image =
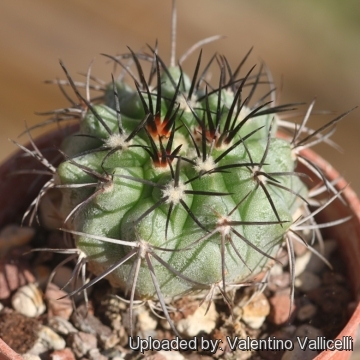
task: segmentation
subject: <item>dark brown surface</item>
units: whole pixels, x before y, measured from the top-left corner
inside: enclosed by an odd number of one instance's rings
[[[2,311],[0,314],[0,338],[8,345],[14,350],[19,353],[24,353],[31,349],[37,339],[37,332],[39,328],[39,324],[38,320],[33,318],[29,318],[19,313],[14,311],[8,312]]]

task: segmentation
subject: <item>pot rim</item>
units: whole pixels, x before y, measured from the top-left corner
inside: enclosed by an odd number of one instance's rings
[[[339,179],[336,185],[337,190],[344,189],[342,194],[354,217],[353,221],[357,221],[357,226],[360,227],[360,202],[359,198],[343,177],[337,172],[332,165],[311,149],[303,149],[301,152],[306,158],[314,162],[319,166],[329,180]],[[356,307],[346,325],[335,339],[342,339],[343,336],[351,336],[353,340],[353,344],[355,345],[355,343],[358,327],[360,330],[360,287],[354,291],[356,297],[355,301],[357,302]],[[331,358],[342,359],[348,359],[351,353],[344,351],[337,350],[333,351],[329,350],[325,350],[315,357],[316,360],[333,359]],[[360,242],[360,238],[358,238],[358,242]],[[359,255],[358,259],[360,259]]]

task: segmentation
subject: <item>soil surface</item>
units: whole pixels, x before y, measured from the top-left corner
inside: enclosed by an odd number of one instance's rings
[[[311,260],[306,249],[298,248],[295,267],[299,273],[295,280],[295,300],[290,308],[290,278],[287,255],[284,250],[280,255],[282,266],[276,265],[270,274],[264,289],[258,283],[253,286],[239,289],[233,293],[231,309],[221,296],[216,296],[211,304],[205,300],[199,309],[202,298],[183,297],[170,304],[179,311],[169,313],[183,340],[190,344],[196,337],[198,351],[144,351],[148,359],[170,359],[178,353],[178,359],[216,358],[231,359],[260,359],[269,360],[286,359],[286,350],[244,351],[231,348],[233,341],[238,338],[291,340],[295,344],[295,337],[310,337],[322,336],[333,339],[345,325],[351,314],[352,306],[350,292],[346,283],[345,267],[334,246],[334,241],[325,241],[325,253],[331,248],[328,258],[334,269],[330,269],[316,259]],[[73,260],[63,266],[64,255],[47,252],[27,252],[33,247],[53,247],[63,240],[61,233],[39,230],[28,244],[7,251],[6,263],[2,259],[3,272],[10,281],[1,281],[0,294],[0,337],[16,351],[22,354],[32,354],[44,360],[55,359],[58,353],[65,359],[115,359],[137,359],[141,355],[129,347],[130,315],[128,303],[124,302],[125,295],[112,287],[106,280],[98,282],[90,289],[88,302],[81,293],[72,301],[66,296],[71,288],[66,284],[72,272]],[[133,324],[134,335],[144,339],[163,341],[174,339],[174,335],[156,303],[149,302],[145,304],[135,304]],[[46,282],[55,264],[60,264],[50,284]],[[217,348],[212,352],[204,345],[219,341]],[[24,272],[32,274],[22,281],[14,282]],[[301,263],[306,257],[310,259],[302,273]],[[30,280],[32,284],[30,290],[26,284]]]

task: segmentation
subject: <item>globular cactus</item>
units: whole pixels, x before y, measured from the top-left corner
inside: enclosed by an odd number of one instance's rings
[[[90,106],[81,124],[78,137],[65,144],[63,152],[72,156],[60,165],[55,176],[55,185],[65,186],[60,211],[77,234],[77,246],[89,258],[94,273],[99,274],[111,268],[108,278],[116,286],[123,288],[130,282],[137,297],[152,298],[157,295],[157,285],[164,297],[172,297],[187,291],[206,289],[219,282],[226,291],[226,284],[234,284],[245,281],[263,269],[267,262],[275,256],[292,221],[292,215],[302,202],[301,197],[306,195],[306,189],[294,172],[295,165],[290,146],[286,141],[274,138],[273,131],[276,127],[276,111],[262,104],[250,109],[240,98],[242,86],[234,91],[225,84],[219,84],[223,89],[210,95],[196,84],[196,76],[190,82],[185,75],[173,76],[167,81],[167,74],[179,72],[177,67],[161,72],[159,59],[155,55],[158,82],[152,92],[145,81],[134,90],[123,90],[124,85],[115,82],[115,99],[119,99],[120,106],[117,110],[105,105]],[[123,101],[128,109],[125,114],[121,111]],[[112,83],[107,91],[114,93]],[[194,104],[186,103],[190,96]],[[134,53],[134,62],[139,61]],[[76,148],[71,144],[76,139]]]
[[[280,119],[278,113],[294,109],[294,104],[276,106],[269,100],[272,90],[256,101],[253,97],[264,77],[263,66],[255,73],[253,67],[239,77],[245,62],[232,71],[225,57],[216,55],[203,67],[200,54],[192,78],[184,73],[180,65],[167,66],[159,56],[157,50],[149,47],[148,51],[127,54],[110,58],[122,67],[128,76],[121,76],[101,89],[102,95],[95,99],[81,95],[65,66],[61,63],[67,77],[65,83],[73,87],[79,103],[55,113],[57,117],[81,119],[78,133],[65,139],[61,150],[65,160],[56,168],[48,165],[54,175],[33,205],[38,208],[38,200],[51,188],[61,193],[56,215],[61,219],[60,228],[74,235],[76,248],[62,251],[79,255],[78,270],[86,263],[96,277],[74,291],[72,295],[87,288],[105,276],[113,286],[129,292],[131,307],[135,299],[157,299],[172,326],[166,305],[168,300],[183,294],[212,293],[216,288],[226,298],[228,289],[248,283],[270,263],[275,263],[279,248],[286,242],[293,260],[292,241],[303,241],[300,232],[305,223],[311,229],[315,228],[311,212],[305,213],[309,203],[323,207],[308,196],[310,192],[303,182],[307,175],[296,172],[297,161],[301,161],[333,191],[333,186],[323,179],[319,169],[301,156],[300,149],[325,140],[343,114],[316,132],[305,126],[313,105],[309,109],[302,124],[297,126]],[[207,74],[211,66],[218,67],[220,75],[216,85],[207,83]],[[277,138],[279,125],[293,130],[294,136],[287,138]],[[297,219],[300,209],[306,209],[302,220]],[[151,68],[145,77],[144,64]],[[330,201],[340,195],[335,191]]]

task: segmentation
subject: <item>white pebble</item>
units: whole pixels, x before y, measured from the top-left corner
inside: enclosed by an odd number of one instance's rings
[[[41,354],[45,353],[49,350],[51,350],[46,346],[48,345],[44,343],[39,339],[37,339],[37,340],[33,346],[27,353],[28,356],[37,356]]]
[[[38,355],[28,354],[29,353],[22,355],[23,359],[26,360],[41,360],[41,359]]]
[[[214,303],[212,302],[206,315],[205,314],[208,304],[204,303],[201,307],[197,308],[195,312],[191,315],[187,316],[186,318],[182,319],[177,322],[176,326],[179,332],[184,334],[186,336],[192,337],[197,335],[199,332],[204,331],[205,333],[209,333],[215,328],[218,315],[217,311],[216,311]]]
[[[271,269],[270,272],[271,276],[278,276],[283,274],[283,266],[279,264],[274,264]]]
[[[137,323],[139,328],[141,332],[145,332],[153,330],[157,327],[157,321],[154,317],[154,316],[149,313],[149,310],[144,307],[140,307],[137,316]]]
[[[259,293],[255,295],[254,294],[254,298],[242,308],[243,314],[241,319],[249,326],[254,329],[259,329],[263,324],[267,315],[269,315],[270,311],[270,305],[267,299],[263,293]]]
[[[264,322],[266,318],[267,317],[263,317],[245,316],[247,317],[243,317],[242,319],[247,325],[253,329],[260,329]]]
[[[42,326],[38,332],[38,336],[41,341],[45,343],[48,348],[48,349],[61,350],[65,348],[66,344],[64,339],[57,334],[50,328],[46,326]]]
[[[176,351],[166,351],[162,350],[157,353],[162,356],[167,360],[185,360],[185,357],[180,353]]]
[[[46,309],[43,299],[43,295],[41,291],[36,284],[30,283],[19,288],[13,296],[12,299],[12,305],[13,309],[26,316],[31,317],[35,317],[40,315],[44,313]]]
[[[303,271],[295,280],[295,286],[300,290],[303,292],[307,292],[314,289],[318,288],[321,284],[321,279],[316,275],[311,272],[307,271]]]
[[[75,333],[79,331],[70,323],[70,322],[63,318],[59,316],[54,316],[56,317],[51,317],[48,322],[48,326],[53,329],[53,330],[59,334],[63,335],[67,335],[71,333]]]
[[[36,356],[42,354],[50,350],[63,350],[66,346],[65,340],[48,327],[46,326],[41,326],[37,334],[38,338],[33,347],[26,354]]]
[[[304,255],[301,256],[296,258],[295,263],[295,268],[294,272],[295,276],[296,277],[303,273],[307,267],[308,264],[312,255],[310,251],[306,251]]]

